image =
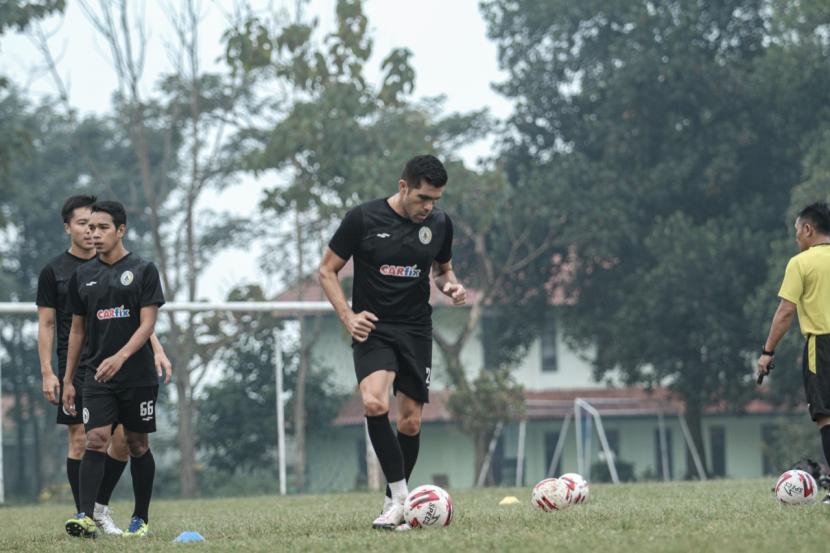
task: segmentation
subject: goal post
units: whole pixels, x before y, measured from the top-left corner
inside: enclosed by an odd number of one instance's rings
[[[161,312],[184,312],[188,313],[207,312],[249,312],[268,313],[284,317],[293,317],[334,312],[332,306],[327,301],[279,301],[275,302],[169,302],[162,306]],[[287,487],[286,476],[286,455],[284,413],[285,395],[282,387],[283,379],[282,352],[279,331],[275,329],[274,337],[275,341],[274,364],[276,391],[277,441],[278,456],[279,493],[285,496]],[[32,302],[0,302],[0,315],[37,315],[37,306]],[[3,451],[3,435],[4,411],[2,404],[2,357],[0,357],[0,505],[5,503]]]
[[[591,444],[595,432],[601,450],[604,456],[612,482],[619,483],[619,475],[616,465],[616,458],[608,440],[603,421],[603,415],[613,417],[643,416],[656,418],[659,447],[658,466],[655,467],[663,480],[670,480],[668,430],[669,417],[676,416],[687,449],[690,454],[698,478],[703,482],[707,479],[700,452],[692,439],[683,411],[676,406],[664,401],[659,401],[657,405],[645,409],[641,404],[641,400],[628,397],[578,397],[572,400],[562,399],[528,399],[525,404],[530,408],[543,409],[556,408],[560,414],[558,418],[562,421],[553,451],[547,465],[546,477],[553,477],[556,470],[562,460],[572,421],[574,421],[577,471],[585,476],[590,476]]]

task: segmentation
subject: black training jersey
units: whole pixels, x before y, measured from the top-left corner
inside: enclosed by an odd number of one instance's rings
[[[72,311],[68,304],[68,287],[70,279],[77,268],[89,260],[77,257],[65,251],[48,262],[39,274],[36,302],[37,306],[55,309],[55,322],[57,338],[58,376],[62,379],[65,371],[67,356],[68,340],[72,318]]]
[[[344,260],[354,256],[354,277],[352,307],[356,313],[366,310],[373,313],[383,322],[431,325],[430,288],[429,274],[434,260],[443,263],[450,261],[453,229],[449,215],[436,207],[423,223],[416,223],[400,215],[382,198],[359,205],[347,213],[329,244],[332,251]]]
[[[140,326],[140,311],[142,307],[165,304],[158,272],[154,264],[133,254],[128,254],[111,266],[97,258],[80,266],[73,275],[69,285],[69,301],[73,314],[85,317],[87,345],[84,349],[79,365],[86,368],[87,374],[84,385],[125,388],[156,385],[158,381],[154,367],[152,350],[149,341],[127,360],[111,380],[106,383],[94,382],[94,373],[102,361],[118,352],[130,339]]]

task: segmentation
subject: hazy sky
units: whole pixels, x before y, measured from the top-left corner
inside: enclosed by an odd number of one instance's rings
[[[374,42],[373,56],[368,65],[368,78],[378,83],[380,61],[394,47],[407,47],[413,52],[412,63],[416,72],[416,97],[444,95],[446,111],[465,111],[488,108],[495,117],[504,118],[510,113],[510,103],[492,91],[491,84],[505,78],[498,70],[495,45],[487,41],[485,24],[479,11],[477,0],[367,0],[365,6]],[[116,81],[109,59],[109,51],[88,22],[77,0],[69,0],[64,16],[48,19],[40,26],[51,35],[49,43],[58,61],[59,71],[68,88],[71,103],[83,113],[102,113],[107,111]],[[41,55],[27,36],[7,34],[0,44],[0,73],[9,75],[17,85],[36,95],[55,95],[54,82],[44,70]],[[177,0],[133,0],[130,7],[143,13],[147,22],[149,40],[144,73],[144,91],[151,91],[159,75],[171,69],[166,47],[171,31],[165,12],[179,7]],[[220,301],[234,285],[253,280],[264,281],[273,292],[278,283],[258,277],[257,256],[247,251],[227,251],[218,256],[201,281],[201,296]],[[221,54],[221,35],[227,25],[226,10],[230,2],[204,0],[201,4],[200,49],[207,70]],[[246,214],[254,212],[262,188],[272,183],[247,179],[223,194],[206,196],[203,206]],[[313,0],[306,9],[306,16],[318,17],[323,31],[332,30],[336,0]],[[487,155],[490,143],[473,144],[462,153],[472,164],[478,156]],[[270,1],[278,9],[293,9],[295,1]],[[258,9],[264,9],[270,2],[251,2]],[[390,192],[394,190],[396,175],[390,175]]]

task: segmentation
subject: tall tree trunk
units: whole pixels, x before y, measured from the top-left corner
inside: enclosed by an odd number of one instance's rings
[[[434,331],[433,337],[443,357],[449,382],[455,390],[469,390],[469,385],[460,358],[463,342],[458,341],[454,342],[450,342]]]
[[[32,470],[33,496],[38,497],[43,489],[44,480],[43,463],[42,438],[40,423],[42,417],[38,416],[37,409],[42,398],[37,397],[33,392],[32,386],[27,386],[26,392],[28,412],[28,418],[31,423],[33,446],[32,450],[33,458],[31,464]]]
[[[303,492],[305,488],[306,442],[306,410],[305,406],[306,384],[309,365],[308,356],[309,352],[306,346],[307,335],[306,328],[306,319],[303,315],[299,317],[300,330],[300,352],[297,378],[294,395],[294,427],[295,449],[295,485],[298,492]]]
[[[192,497],[196,494],[195,447],[193,425],[193,404],[191,380],[191,371],[189,362],[192,358],[192,351],[189,330],[183,332],[179,325],[171,324],[170,331],[170,342],[174,350],[175,360],[177,367],[175,382],[177,394],[177,409],[178,413],[177,440],[180,455],[179,462],[179,473],[181,492],[182,497]]]
[[[305,491],[306,442],[306,410],[305,401],[307,376],[309,367],[309,362],[308,358],[310,345],[306,330],[306,318],[301,314],[299,318],[300,331],[299,360],[298,371],[294,395],[294,414],[295,462],[294,472],[296,489],[300,492]],[[298,207],[295,211],[295,225],[297,264],[297,280],[300,297],[302,300],[304,289],[303,283],[305,274],[304,267],[303,230],[301,216]]]
[[[194,497],[196,490],[195,463],[195,450],[193,436],[193,407],[190,395],[190,376],[189,371],[180,371],[176,381],[178,416],[179,414],[177,439],[180,451],[179,471],[180,475],[181,493],[182,497]]]
[[[10,374],[9,381],[11,385],[9,392],[15,399],[12,412],[16,433],[17,449],[16,447],[17,465],[17,476],[15,479],[14,489],[17,495],[25,495],[26,491],[26,465],[27,467],[25,437],[26,435],[22,396],[22,365],[16,359],[14,343],[14,337],[11,342],[5,344],[5,348],[12,353],[12,358]]]
[[[38,409],[42,404],[43,399],[36,379],[31,379],[25,371],[21,369],[20,374],[21,389],[16,397],[25,404],[27,415],[26,419],[31,424],[32,450],[32,458],[28,464],[31,470],[31,491],[32,497],[38,497],[43,487],[43,460],[40,423],[43,417],[38,415]],[[21,345],[16,350],[16,365],[20,367],[27,367],[23,345],[25,341],[22,330],[22,326],[16,325],[13,335],[15,343]]]
[[[474,476],[474,485],[477,485],[477,482],[488,453],[490,444],[495,434],[495,427],[487,431],[482,431],[474,433],[475,467]],[[494,474],[493,462],[492,458],[486,474],[484,484],[486,486],[491,486],[496,484]]]

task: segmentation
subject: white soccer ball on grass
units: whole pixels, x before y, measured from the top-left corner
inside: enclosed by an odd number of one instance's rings
[[[404,520],[413,528],[423,528],[446,527],[451,523],[453,515],[453,509],[451,497],[444,489],[433,485],[422,485],[411,491],[404,502]]]
[[[539,509],[546,512],[560,511],[570,506],[572,494],[570,489],[566,483],[560,479],[556,478],[548,478],[541,481],[533,487],[531,501],[534,506]]]
[[[775,486],[774,490],[779,501],[784,504],[789,505],[801,505],[811,503],[816,500],[818,492],[818,488],[815,480],[812,475],[804,471],[795,469],[784,472],[779,478]]]
[[[585,503],[587,501],[589,494],[589,486],[587,480],[581,475],[577,473],[567,473],[560,476],[559,479],[565,482],[571,492],[571,496],[570,503],[573,505]]]

